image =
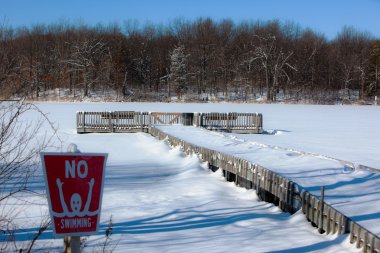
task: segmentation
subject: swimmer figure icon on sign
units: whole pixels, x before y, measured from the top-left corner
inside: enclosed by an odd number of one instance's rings
[[[87,199],[83,211],[80,211],[82,206],[82,199],[80,195],[81,194],[76,193],[72,194],[70,201],[71,212],[68,210],[64,197],[62,186],[64,184],[58,177],[56,181],[59,191],[60,200],[62,207],[63,211],[62,213],[58,213],[53,211],[53,213],[55,217],[70,217],[79,216],[77,217],[92,216],[98,214],[98,210],[93,212],[89,212],[89,207],[91,202],[93,185],[94,185],[94,179],[93,177],[89,183],[89,190]]]

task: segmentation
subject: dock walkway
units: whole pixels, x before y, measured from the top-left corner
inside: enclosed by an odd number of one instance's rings
[[[194,152],[200,154],[203,160],[208,161],[213,169],[221,168],[227,179],[243,187],[255,189],[263,200],[277,204],[282,210],[292,212],[302,209],[308,219],[322,231],[333,234],[350,233],[351,243],[355,243],[358,248],[363,248],[363,252],[380,252],[380,174],[366,170],[355,169],[342,161],[283,149],[270,147],[250,141],[246,141],[227,136],[222,133],[211,132],[203,129],[191,126],[162,126],[154,126],[151,130],[151,134],[161,139],[166,139],[172,146],[182,146],[185,152],[190,153]],[[324,189],[324,195],[322,200],[321,191],[322,185]]]

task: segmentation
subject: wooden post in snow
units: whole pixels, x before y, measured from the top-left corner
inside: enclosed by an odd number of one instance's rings
[[[320,205],[320,211],[318,229],[319,233],[323,234],[322,233],[324,232],[323,227],[323,220],[324,204],[324,195],[325,187],[323,186],[321,186],[321,190]]]

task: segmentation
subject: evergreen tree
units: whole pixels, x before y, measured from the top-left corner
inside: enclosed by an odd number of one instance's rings
[[[187,82],[187,56],[185,53],[185,49],[183,45],[179,45],[174,48],[170,53],[170,82],[176,93],[179,100],[181,98],[185,91]]]

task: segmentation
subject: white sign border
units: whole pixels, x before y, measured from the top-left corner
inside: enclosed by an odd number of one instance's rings
[[[104,180],[106,172],[106,164],[108,156],[108,153],[83,153],[63,152],[41,152],[40,155],[44,177],[48,201],[50,217],[53,228],[53,233],[56,238],[62,238],[65,236],[85,236],[94,235],[98,234],[102,206],[103,192],[104,184]],[[56,233],[56,231],[52,209],[49,186],[47,178],[45,162],[44,157],[47,156],[100,156],[104,156],[103,172],[101,185],[101,189],[99,203],[99,209],[98,218],[96,226],[96,230],[92,232],[86,232],[64,233]]]

